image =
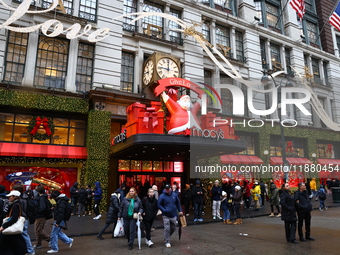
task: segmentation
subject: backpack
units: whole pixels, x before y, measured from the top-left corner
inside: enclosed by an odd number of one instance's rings
[[[46,208],[45,214],[46,220],[51,219],[53,218],[52,207],[52,206],[51,202],[47,199]]]
[[[35,215],[36,215],[35,211],[38,204],[38,201],[35,199],[26,199],[27,201],[27,207],[26,211],[27,217],[29,221],[30,224],[34,224],[35,220]]]
[[[71,203],[65,201],[65,205],[66,205],[65,209],[64,220],[66,221],[70,220],[72,212],[73,212],[72,208]]]
[[[327,198],[326,194],[324,192],[320,192],[319,195],[318,194],[320,200],[326,200]]]

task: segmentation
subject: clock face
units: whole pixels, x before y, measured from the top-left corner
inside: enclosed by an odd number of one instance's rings
[[[152,78],[154,70],[154,64],[152,60],[149,60],[146,64],[143,71],[143,83],[144,85],[148,85]]]
[[[157,63],[156,67],[157,69],[157,73],[160,78],[179,77],[179,68],[175,61],[169,58],[165,57],[166,58],[161,58]]]

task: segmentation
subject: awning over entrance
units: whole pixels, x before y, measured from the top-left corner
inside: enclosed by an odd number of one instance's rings
[[[30,144],[20,143],[8,143],[0,142],[0,156],[4,156],[27,157],[35,157],[58,158],[66,158],[83,159],[87,159],[87,152],[86,147],[61,146],[55,145]]]
[[[240,164],[249,165],[262,164],[264,163],[260,158],[256,156],[244,155],[238,155],[232,154],[230,155],[224,155],[220,156],[221,163],[226,164]]]
[[[319,164],[328,166],[331,165],[331,166],[340,165],[340,159],[317,159],[317,163]]]
[[[288,157],[286,159],[289,164],[292,165],[300,165],[309,164],[313,164],[310,160],[306,158]],[[275,165],[283,165],[283,161],[282,157],[271,157],[270,160],[270,164]]]
[[[119,143],[111,147],[111,157],[122,159],[149,160],[172,161],[185,161],[190,159],[190,157],[207,157],[218,156],[242,151],[246,149],[246,145],[245,141],[229,139],[222,139],[218,140],[209,138],[177,135],[158,134],[146,133],[144,134],[137,134],[127,138],[123,143]]]

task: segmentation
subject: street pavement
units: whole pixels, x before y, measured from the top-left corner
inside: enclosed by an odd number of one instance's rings
[[[226,225],[221,222],[206,224],[201,224],[189,225],[183,229],[182,237],[179,242],[178,234],[177,230],[171,238],[172,247],[167,249],[164,245],[163,236],[163,229],[159,228],[152,232],[152,239],[155,244],[150,248],[145,245],[145,238],[142,239],[142,247],[139,251],[137,244],[137,240],[135,240],[133,251],[128,250],[127,242],[125,238],[118,238],[112,239],[109,234],[105,240],[98,240],[95,235],[74,236],[74,243],[70,250],[66,244],[59,241],[59,254],[71,255],[81,255],[94,254],[98,255],[117,254],[205,254],[213,255],[226,254],[245,254],[249,255],[272,254],[284,255],[293,254],[304,254],[313,255],[313,254],[332,255],[339,254],[340,248],[340,207],[334,207],[322,212],[318,210],[312,210],[312,219],[311,236],[315,238],[315,241],[300,242],[299,244],[286,243],[283,222],[278,218],[269,218],[268,216],[248,218],[243,219],[243,225]],[[45,242],[44,247],[36,251],[36,255],[45,254],[48,249]],[[100,225],[104,224],[103,220]]]

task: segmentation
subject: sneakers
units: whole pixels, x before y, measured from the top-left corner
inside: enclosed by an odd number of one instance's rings
[[[186,214],[187,218],[189,215],[190,214]]]
[[[319,207],[319,211],[323,211],[321,207]]]
[[[78,214],[78,219],[80,216],[80,214]]]
[[[195,218],[194,221],[195,222],[199,221]]]
[[[216,220],[216,216],[213,216],[213,220]]]
[[[69,245],[69,248],[71,248],[73,244],[73,241],[75,240],[71,239],[71,242],[67,245]]]
[[[274,217],[274,213],[272,213],[268,216],[270,217]]]
[[[151,240],[147,240],[146,238],[146,244],[150,247],[154,244]]]
[[[197,220],[200,222],[202,222],[205,221],[201,218]]]
[[[101,236],[97,236],[98,239],[103,240],[105,239]]]
[[[165,246],[167,248],[171,248],[171,244],[170,243],[166,243]]]
[[[276,217],[281,217],[281,216],[280,212]]]
[[[97,220],[99,220],[100,219],[102,215],[100,214],[92,219]]]
[[[58,251],[54,250],[51,250],[47,251],[47,253],[58,253]]]
[[[40,245],[33,245],[33,248],[36,249],[41,249],[43,247]]]
[[[326,210],[328,210],[328,207],[323,208]]]
[[[222,218],[223,217],[217,216],[217,217],[220,221]]]

